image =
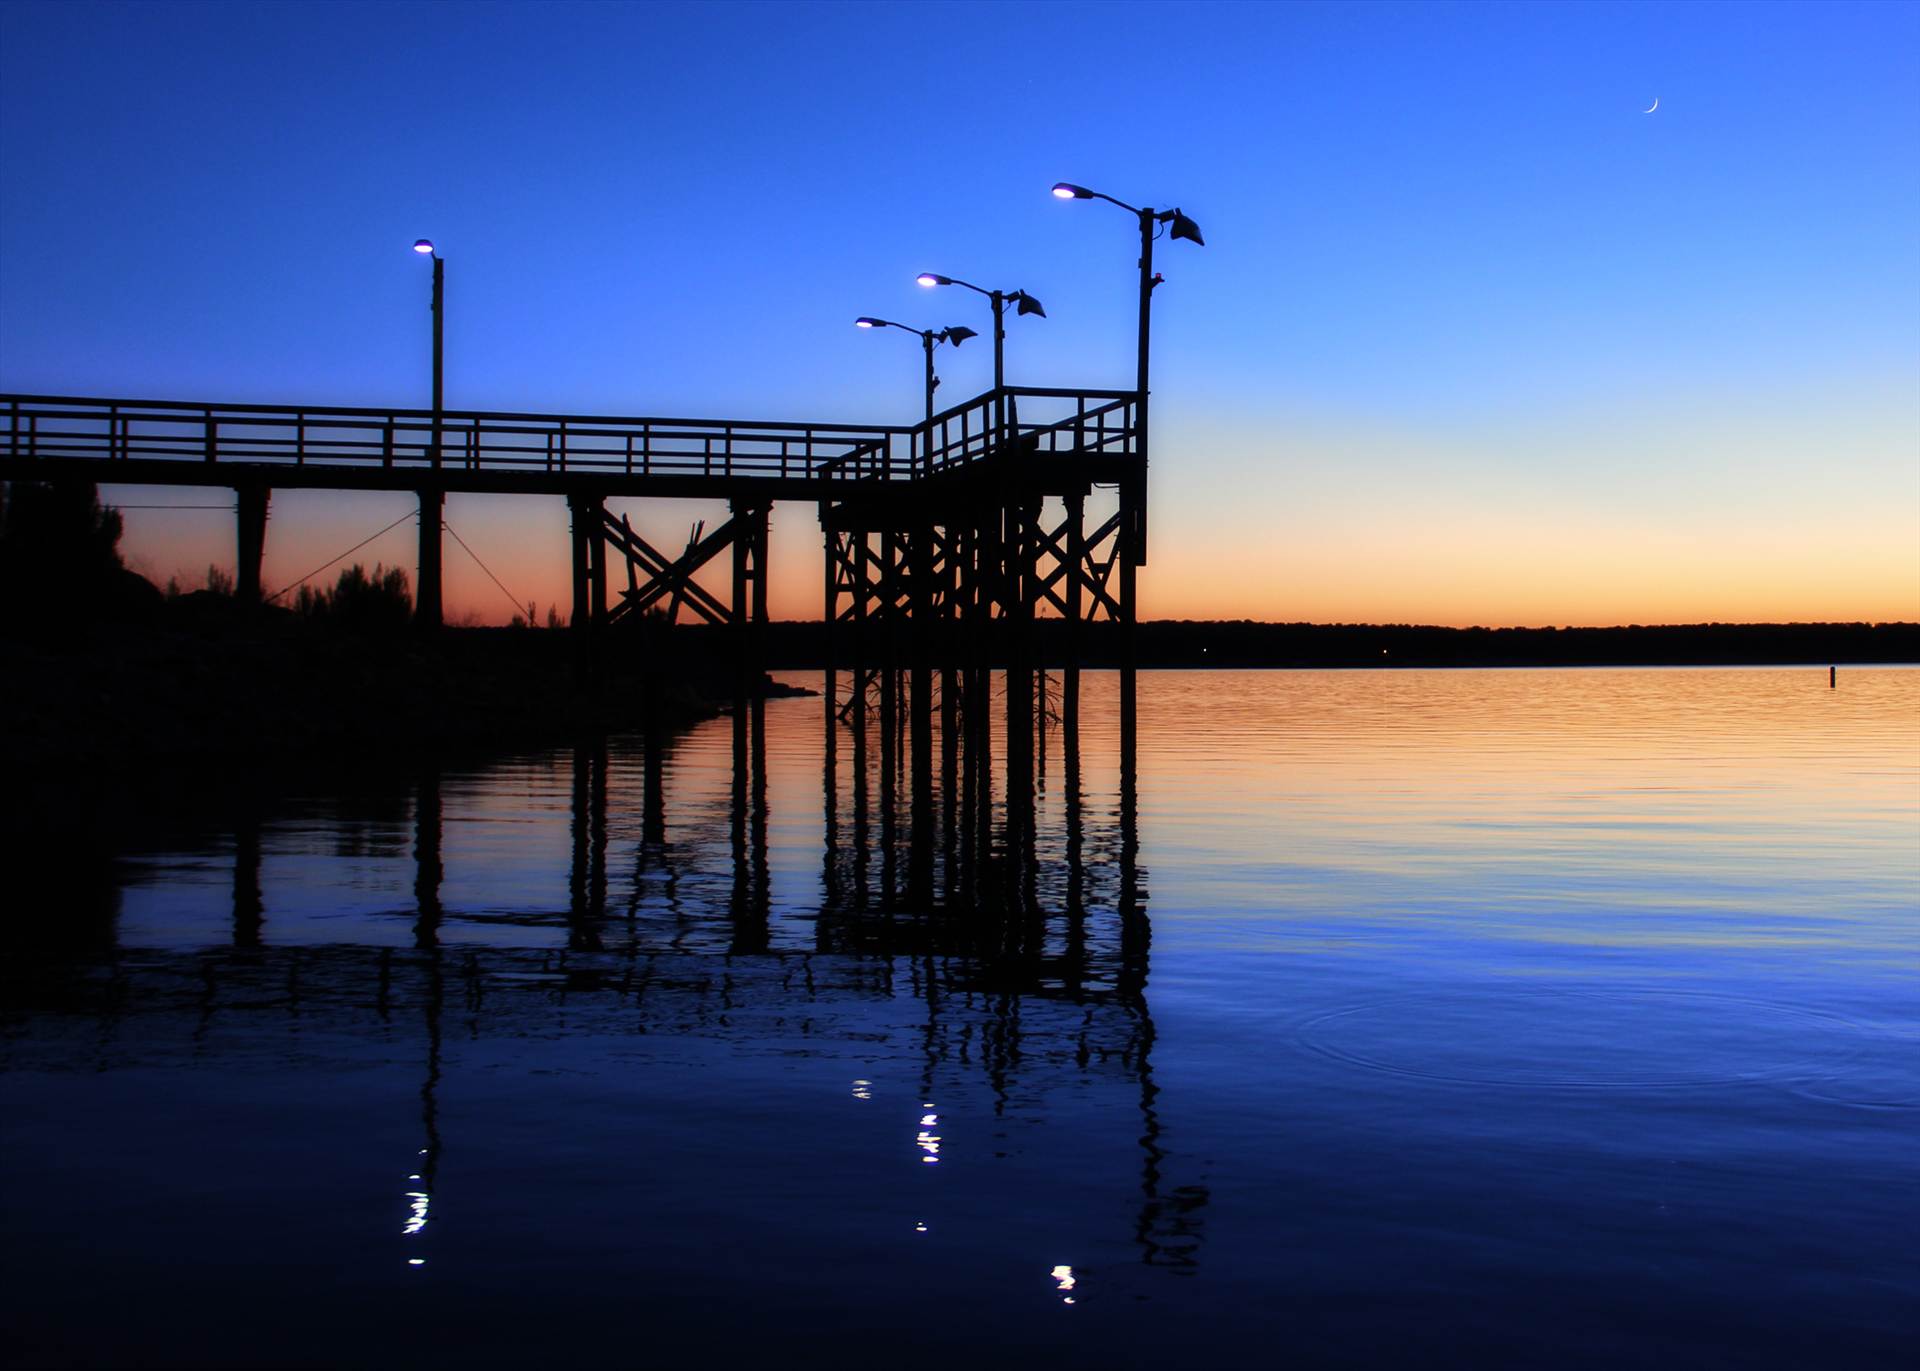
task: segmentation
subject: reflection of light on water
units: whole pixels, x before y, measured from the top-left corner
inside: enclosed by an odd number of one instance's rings
[[[409,1200],[410,1216],[403,1228],[403,1236],[414,1236],[421,1232],[427,1223],[430,1198],[425,1191],[406,1192]]]
[[[928,1231],[928,1225],[923,1221],[916,1223],[915,1228],[916,1232],[924,1233]]]
[[[859,1100],[870,1100],[872,1096],[872,1082],[865,1079],[859,1079],[852,1082],[852,1097]]]
[[[423,1231],[427,1223],[430,1204],[430,1194],[424,1189],[405,1192],[409,1205],[409,1216],[403,1227],[403,1236],[416,1236]],[[423,1173],[409,1173],[408,1180],[414,1182],[423,1182]],[[429,1149],[421,1148],[417,1155],[429,1156]],[[409,1264],[421,1264],[422,1259],[410,1259]]]
[[[1075,1303],[1074,1297],[1063,1292],[1071,1292],[1077,1284],[1071,1265],[1054,1265],[1049,1274],[1056,1282],[1058,1290],[1063,1293],[1063,1303],[1071,1305]]]
[[[923,1102],[923,1109],[927,1110],[920,1119],[920,1130],[917,1135],[916,1144],[923,1154],[921,1161],[927,1164],[938,1164],[941,1136],[931,1130],[938,1126],[939,1120],[931,1102]]]

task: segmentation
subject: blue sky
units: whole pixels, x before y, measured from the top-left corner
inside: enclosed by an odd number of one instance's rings
[[[1208,245],[1167,244],[1156,308],[1155,558],[1143,588],[1148,613],[1497,623],[1920,615],[1920,8],[1896,5],[107,5],[0,7],[0,390],[244,401],[426,403],[426,270],[406,246],[424,233],[444,245],[449,283],[447,403],[456,407],[910,421],[919,409],[913,340],[852,330],[856,313],[984,329],[984,301],[912,285],[922,269],[1034,292],[1050,317],[1010,324],[1011,381],[1124,386],[1132,357],[1130,223],[1118,211],[1047,196],[1061,178],[1194,215]],[[810,613],[812,514],[777,515],[777,613]],[[377,502],[344,500],[278,518],[270,561],[372,521]],[[132,532],[160,572],[171,548],[217,544],[176,517]],[[986,388],[991,354],[970,346],[943,364],[948,401]],[[515,538],[513,509],[475,505],[466,518],[495,547]]]

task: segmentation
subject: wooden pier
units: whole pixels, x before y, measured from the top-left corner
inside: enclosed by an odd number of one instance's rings
[[[1005,755],[1010,774],[1029,768],[1047,708],[1034,683],[1042,671],[1059,668],[1063,718],[1077,724],[1082,625],[1105,620],[1119,637],[1122,742],[1131,748],[1135,714],[1133,633],[1137,568],[1146,562],[1146,461],[1140,392],[1001,386],[911,426],[204,403],[0,394],[0,479],[229,488],[235,493],[237,593],[259,601],[269,505],[275,489],[409,491],[420,501],[416,618],[423,633],[441,628],[443,507],[449,492],[563,496],[568,500],[573,630],[583,671],[589,673],[606,636],[656,610],[731,628],[743,683],[765,665],[770,510],[779,501],[815,504],[822,530],[827,709],[864,740],[866,711],[878,709],[882,750],[904,746],[914,793],[923,800],[934,770],[936,719],[949,792],[958,767],[984,765],[996,723],[990,697],[995,672],[1004,672]],[[654,547],[605,505],[614,498],[726,501],[731,517],[675,553]],[[1065,621],[1052,656],[1038,650],[1033,625],[1042,614]]]

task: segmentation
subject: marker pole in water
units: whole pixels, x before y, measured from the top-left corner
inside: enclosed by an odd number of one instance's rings
[[[1837,666],[1830,666],[1830,677],[1829,681],[1830,689],[1837,688]]]

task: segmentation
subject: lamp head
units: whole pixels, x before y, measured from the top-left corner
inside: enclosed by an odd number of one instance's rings
[[[855,320],[855,326],[864,329],[870,329],[884,326],[887,321],[868,316],[862,316]]]
[[[938,335],[939,339],[956,347],[969,338],[977,336],[977,331],[963,326],[953,326],[944,330]]]
[[[1025,291],[1013,291],[1009,297],[1017,302],[1017,315],[1036,315],[1045,319],[1046,315],[1040,302]]]
[[[917,283],[927,287],[952,285],[952,278],[931,273],[921,273],[916,279]]]
[[[1162,220],[1171,222],[1170,237],[1174,239],[1187,239],[1201,246],[1205,245],[1200,229],[1195,222],[1176,208],[1161,215]]]
[[[1063,199],[1086,199],[1093,198],[1093,192],[1087,188],[1064,182],[1054,184],[1051,192],[1055,197]]]
[[[423,238],[416,241],[413,247],[414,252],[426,255],[432,255],[435,250],[434,244],[431,240]]]

